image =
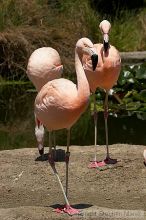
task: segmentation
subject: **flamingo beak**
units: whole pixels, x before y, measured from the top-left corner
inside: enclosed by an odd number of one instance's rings
[[[94,54],[91,56],[92,64],[93,72],[95,70],[98,62],[98,55],[96,54]]]
[[[104,50],[106,53],[109,47],[109,38],[108,34],[104,34],[103,40],[103,44]]]

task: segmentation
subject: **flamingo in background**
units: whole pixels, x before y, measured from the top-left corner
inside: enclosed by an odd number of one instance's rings
[[[88,38],[82,38],[77,41],[75,51],[75,66],[77,77],[77,85],[71,81],[63,78],[53,80],[44,85],[38,94],[35,100],[35,112],[36,116],[43,124],[47,128],[49,132],[49,162],[56,176],[64,196],[65,202],[65,206],[61,210],[57,209],[58,212],[64,212],[70,215],[78,214],[79,211],[71,207],[67,198],[68,194],[68,178],[69,158],[70,154],[69,150],[70,142],[70,129],[76,122],[87,107],[89,103],[90,89],[81,61],[83,54],[87,54],[92,58],[92,63],[90,67],[92,66],[93,72],[95,69],[97,64],[98,58],[92,43]],[[57,171],[56,169],[54,160],[52,152],[51,132],[57,130],[62,129],[67,128],[67,149],[65,158],[66,166],[66,192],[65,192]]]
[[[29,79],[31,80],[37,91],[38,93],[42,87],[49,81],[59,78],[60,78],[63,71],[63,67],[61,64],[61,60],[58,52],[54,49],[50,47],[43,47],[35,50],[31,55],[28,61],[27,70],[27,72],[26,72]],[[44,140],[44,128],[42,123],[37,119],[36,114],[35,116],[35,135],[38,143],[38,147],[40,155],[43,155],[44,153],[44,148],[43,144]],[[54,148],[56,146],[55,142],[54,144]]]
[[[109,154],[108,137],[108,128],[107,124],[108,114],[108,95],[109,91],[116,83],[118,79],[120,73],[121,67],[121,59],[118,50],[113,46],[109,44],[109,33],[111,26],[111,25],[107,20],[103,20],[100,24],[99,26],[101,31],[103,35],[103,44],[94,44],[94,48],[95,48],[98,54],[98,64],[94,73],[93,75],[93,72],[90,66],[91,66],[91,61],[89,56],[85,55],[82,60],[87,78],[94,98],[94,113],[95,135],[95,155],[94,160],[90,163],[89,168],[94,168],[108,164],[113,164],[117,162],[117,160],[113,159],[111,159]],[[96,101],[95,92],[97,88],[101,88],[102,89],[106,92],[104,106],[105,131],[106,135],[106,146],[107,152],[106,159],[103,161],[97,161],[96,157],[97,145],[97,118]]]

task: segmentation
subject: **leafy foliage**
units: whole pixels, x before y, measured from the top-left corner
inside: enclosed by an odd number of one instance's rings
[[[114,90],[114,94],[113,96],[109,96],[109,110],[112,114],[121,115],[126,115],[137,114],[138,117],[142,119],[146,119],[146,63],[144,63],[140,65],[127,66],[123,67],[117,84],[113,89]],[[98,103],[97,107],[98,111],[103,111],[103,104],[102,100],[104,99],[104,92],[102,91],[97,91],[96,98]],[[118,96],[119,100],[116,98],[115,94]],[[120,104],[119,102],[120,99]]]

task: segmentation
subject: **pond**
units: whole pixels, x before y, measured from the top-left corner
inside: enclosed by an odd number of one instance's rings
[[[36,92],[32,89],[32,85],[29,83],[23,83],[19,83],[7,84],[0,86],[0,150],[17,148],[36,147],[36,142],[34,132],[34,119],[33,106],[36,94]],[[123,114],[118,114],[120,115],[110,113],[108,121],[109,131],[109,144],[122,143],[137,144],[141,144],[146,145],[146,134],[145,130],[146,126],[146,120],[141,120],[140,114],[133,114],[130,116]],[[79,120],[73,127],[71,133],[71,145],[94,145],[94,124],[93,117],[91,113],[90,106]],[[104,123],[103,112],[99,112],[98,117],[98,144],[105,144],[105,136]],[[57,145],[66,145],[66,129],[57,131]],[[48,133],[46,130],[45,137],[45,146],[48,146]]]

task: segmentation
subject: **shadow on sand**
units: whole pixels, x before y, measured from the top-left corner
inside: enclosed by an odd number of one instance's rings
[[[54,160],[56,162],[64,162],[65,160],[65,150],[61,149],[55,149],[57,150],[52,149]],[[48,159],[48,153],[47,153],[45,154],[44,154],[40,156],[39,156],[34,160],[37,161],[43,161],[41,162],[49,160]]]

